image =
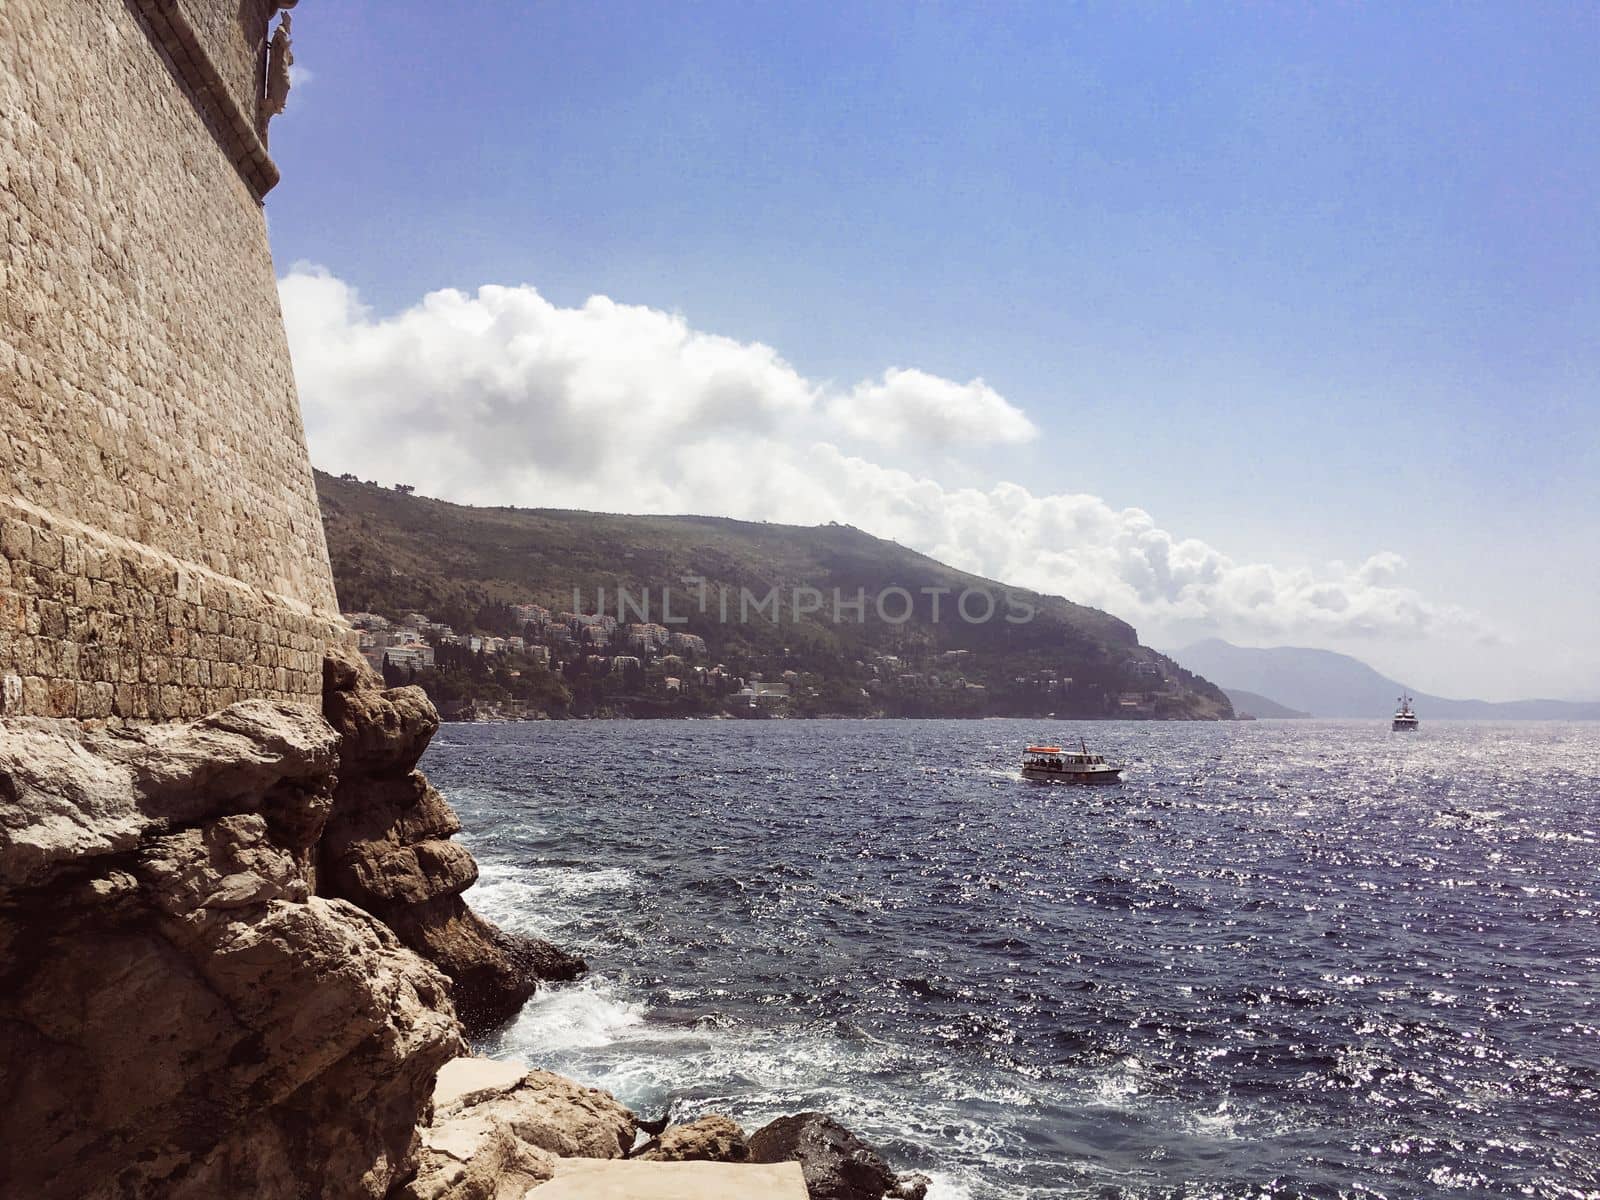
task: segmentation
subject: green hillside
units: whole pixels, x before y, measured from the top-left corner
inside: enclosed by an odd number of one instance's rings
[[[774,679],[786,670],[803,677],[796,691],[796,712],[977,715],[1010,713],[1208,719],[1233,715],[1223,692],[1137,641],[1134,628],[1104,612],[960,572],[914,551],[845,525],[803,527],[688,516],[634,516],[547,509],[479,508],[449,504],[319,472],[317,484],[341,608],[396,617],[417,610],[462,632],[517,633],[506,606],[533,602],[553,610],[617,613],[619,588],[635,606],[623,619],[654,621],[705,638],[708,659],[741,676]],[[587,690],[577,686],[569,655],[563,669],[578,712]],[[775,622],[767,601],[775,588],[783,611]],[[703,612],[700,586],[682,582],[687,575],[705,579]],[[850,607],[859,591],[866,597],[864,614]],[[662,613],[663,589],[671,589],[671,613]],[[649,616],[636,615],[648,590]],[[668,708],[694,707],[679,697]],[[965,619],[957,606],[966,591]]]

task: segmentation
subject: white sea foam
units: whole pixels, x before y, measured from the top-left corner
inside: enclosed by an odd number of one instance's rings
[[[543,933],[548,924],[539,917],[537,905],[538,896],[529,886],[522,871],[513,866],[479,858],[479,880],[463,895],[469,905],[483,917],[514,932],[527,933]]]
[[[1124,1056],[1113,1066],[1096,1078],[1091,1088],[1089,1099],[1091,1103],[1107,1107],[1120,1109],[1129,1107],[1142,1088],[1147,1071],[1141,1060],[1133,1056]]]
[[[587,980],[574,984],[542,989],[524,1007],[515,1021],[501,1036],[498,1049],[538,1059],[575,1050],[591,1050],[608,1046],[643,1022],[645,1005],[623,999],[603,981]]]
[[[525,867],[499,859],[479,859],[479,880],[466,894],[467,902],[484,917],[514,932],[549,936],[569,925],[593,916],[593,898],[602,894],[631,892],[638,884],[638,877],[624,867],[610,867],[587,870],[563,867]]]
[[[625,867],[609,867],[583,870],[565,867],[534,867],[521,870],[525,885],[539,895],[584,896],[605,892],[631,890],[638,882],[637,876]]]
[[[969,1184],[951,1173],[940,1171],[927,1170],[922,1172],[930,1179],[930,1185],[927,1192],[927,1200],[971,1200],[972,1192]]]
[[[1237,1140],[1242,1137],[1241,1126],[1247,1121],[1243,1115],[1231,1109],[1227,1100],[1223,1100],[1214,1111],[1206,1112],[1190,1112],[1182,1122],[1190,1131],[1214,1140]]]
[[[1019,1077],[982,1079],[975,1077],[973,1072],[947,1064],[941,1064],[923,1072],[918,1080],[930,1095],[959,1104],[981,1103],[1017,1108],[1028,1108],[1038,1104],[1037,1089],[1030,1081]]]

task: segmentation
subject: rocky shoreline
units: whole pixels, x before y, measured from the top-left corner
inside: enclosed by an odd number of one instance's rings
[[[710,1115],[666,1128],[644,1143],[637,1142],[643,1127],[637,1117],[607,1093],[515,1062],[463,1057],[446,1064],[438,1074],[431,1121],[422,1129],[417,1174],[396,1193],[397,1200],[510,1200],[557,1175],[563,1158],[752,1164],[798,1162],[811,1200],[924,1200],[929,1180],[918,1174],[896,1175],[872,1148],[824,1114],[810,1113],[777,1119],[750,1136],[726,1116]]]
[[[896,1176],[871,1149],[821,1113],[783,1118],[748,1136],[725,1116],[653,1128],[603,1092],[521,1065],[470,1057],[466,1039],[512,1017],[542,981],[575,979],[586,965],[553,945],[500,930],[471,911],[461,895],[478,877],[453,810],[415,767],[440,721],[420,688],[386,688],[357,657],[336,651],[325,659],[323,708],[248,700],[187,724],[126,726],[33,719],[0,721],[0,1177],[6,1193],[49,1198],[358,1197],[370,1200],[472,1200],[518,1196],[554,1177],[562,1159],[639,1159],[649,1162],[800,1163],[812,1200],[920,1198],[926,1179]]]

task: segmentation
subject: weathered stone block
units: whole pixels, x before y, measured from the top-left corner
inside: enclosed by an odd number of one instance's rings
[[[12,518],[0,523],[0,552],[9,560],[31,563],[33,556],[32,527],[19,518]]]
[[[77,686],[72,680],[56,678],[48,682],[48,709],[46,715],[56,717],[77,717]]]
[[[33,539],[33,560],[37,566],[59,570],[63,567],[63,551],[61,538],[52,532],[40,529],[35,531]]]

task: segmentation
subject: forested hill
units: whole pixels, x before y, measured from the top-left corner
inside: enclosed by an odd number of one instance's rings
[[[462,632],[519,633],[507,615],[511,605],[535,603],[556,612],[618,613],[619,588],[633,602],[622,623],[650,621],[705,638],[706,659],[742,676],[774,679],[786,670],[803,676],[816,711],[961,714],[1010,713],[1211,719],[1233,715],[1222,691],[1138,642],[1134,628],[1102,611],[961,572],[907,548],[844,525],[805,527],[692,516],[634,516],[562,510],[464,507],[318,471],[317,484],[341,608],[397,618],[415,610]],[[663,590],[671,588],[671,610],[663,613]],[[637,612],[648,591],[649,615]]]

